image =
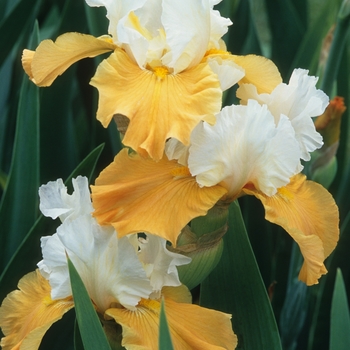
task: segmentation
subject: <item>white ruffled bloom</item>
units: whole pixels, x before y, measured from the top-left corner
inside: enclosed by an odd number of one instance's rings
[[[214,48],[219,50],[223,45],[221,37],[225,34],[232,23],[229,19],[221,17],[220,13],[212,8],[221,1],[203,0],[183,0],[179,1],[167,0],[126,0],[122,1],[106,0],[85,0],[89,6],[104,6],[107,11],[107,17],[110,21],[109,32],[116,44],[124,49],[135,61],[142,68],[164,66],[172,70],[175,74],[200,63],[208,49]],[[244,70],[231,62],[225,64],[230,65],[229,76],[237,81],[223,84],[224,86],[233,85],[244,75]],[[223,73],[219,73],[219,68],[217,73],[223,77]],[[213,67],[215,74],[217,68]],[[226,81],[229,79],[226,74]]]
[[[191,145],[189,151],[188,165],[192,175],[196,177],[196,181],[202,186],[212,186],[219,183],[228,189],[228,196],[236,196],[246,184],[252,184],[258,189],[269,196],[274,195],[279,188],[289,183],[290,177],[296,174],[300,167],[300,153],[293,128],[287,117],[282,116],[278,125],[276,126],[272,115],[265,106],[260,106],[256,101],[250,100],[246,106],[235,106],[225,107],[217,116],[217,121],[215,125],[211,126],[205,122],[198,125],[194,130],[191,136]]]
[[[55,217],[61,213],[65,216],[61,225],[57,228],[57,232],[53,236],[42,237],[41,242],[43,260],[38,263],[39,271],[49,282],[52,288],[51,295],[53,300],[64,298],[72,294],[67,263],[66,253],[73,263],[84,283],[89,295],[99,310],[105,311],[115,302],[133,311],[141,298],[150,298],[164,286],[176,286],[181,284],[178,278],[176,266],[189,263],[190,259],[181,255],[168,252],[157,237],[147,236],[147,241],[141,242],[135,247],[131,238],[125,237],[118,239],[117,234],[112,226],[100,226],[91,214],[92,210],[87,178],[79,177],[73,180],[75,191],[69,196],[61,179],[42,186],[39,191],[41,203],[45,215]]]
[[[316,89],[316,85],[318,78],[312,76],[308,76],[308,71],[301,69],[295,69],[292,74],[288,84],[282,83],[277,86],[270,94],[258,94],[255,86],[251,84],[242,84],[237,91],[237,97],[241,99],[241,103],[246,104],[249,99],[253,99],[257,101],[261,104],[265,104],[274,117],[277,125],[282,116],[288,116],[295,131],[296,138],[298,141],[301,152],[301,159],[308,161],[310,158],[310,153],[322,146],[322,137],[316,130],[312,118],[321,115],[329,103],[329,98],[323,91]]]
[[[199,124],[192,132],[190,146],[186,147],[174,139],[169,140],[166,146],[166,154],[169,159],[178,159],[180,164],[187,166],[199,185],[209,187],[219,184],[228,189],[228,197],[236,197],[245,185],[250,184],[269,196],[274,195],[279,188],[289,183],[291,177],[301,171],[300,157],[301,153],[291,122],[286,116],[281,116],[277,126],[273,116],[266,105],[261,106],[255,100],[249,100],[247,105],[225,107],[216,117],[217,121],[215,125],[210,125],[205,122]]]

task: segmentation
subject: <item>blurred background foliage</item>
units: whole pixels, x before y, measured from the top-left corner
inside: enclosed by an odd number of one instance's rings
[[[88,84],[97,66],[104,57],[83,60],[74,65],[49,88],[38,88],[28,80],[21,66],[21,53],[24,48],[34,49],[41,40],[72,31],[98,36],[106,33],[108,24],[104,8],[89,8],[83,0],[0,0],[0,250],[0,300],[16,287],[18,280],[26,273],[35,269],[37,261],[41,260],[40,236],[54,233],[57,224],[39,215],[37,189],[42,184],[58,178],[68,179],[79,174],[89,176],[92,182],[100,171],[109,164],[121,148],[118,132],[113,123],[105,130],[95,118],[98,91]],[[307,287],[296,279],[302,262],[300,253],[290,237],[280,228],[265,221],[263,207],[253,197],[241,198],[240,204],[245,225],[265,289],[269,296],[281,339],[282,348],[286,350],[299,349],[350,349],[350,340],[341,335],[350,334],[348,301],[350,292],[350,139],[349,108],[342,117],[340,142],[337,154],[337,172],[329,188],[339,206],[341,234],[338,246],[326,264],[329,271],[316,286]],[[273,59],[286,83],[294,68],[306,68],[313,75],[320,76],[319,84],[331,98],[336,95],[344,97],[345,105],[350,105],[350,48],[349,23],[350,2],[337,0],[224,0],[217,7],[223,16],[231,18],[233,24],[225,38],[229,52],[236,54],[258,54]],[[233,299],[240,284],[230,273],[239,273],[244,265],[222,277],[223,285],[210,278],[202,284],[201,303],[222,309],[215,300],[220,293],[225,294],[227,300]],[[72,342],[74,315],[72,311],[48,332],[43,342],[41,349],[54,349],[58,340]],[[341,31],[334,52],[330,54],[333,33],[337,23]],[[224,95],[224,105],[236,103],[235,92],[233,88]],[[253,324],[250,328],[260,328],[260,332],[269,332],[269,318],[265,324]],[[280,347],[264,343],[259,349],[272,349]],[[257,349],[248,344],[240,344],[240,348]],[[234,242],[226,242],[227,247],[234,247]],[[249,296],[259,289],[251,289]],[[239,323],[233,314],[233,323]]]

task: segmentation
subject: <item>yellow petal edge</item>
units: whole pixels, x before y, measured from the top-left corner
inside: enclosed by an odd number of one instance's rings
[[[3,350],[18,349],[38,349],[45,332],[49,329],[52,324],[62,318],[62,316],[74,306],[72,298],[68,298],[57,300],[52,300],[50,296],[51,290],[50,286],[47,280],[37,270],[26,275],[19,281],[18,286],[19,290],[16,290],[7,295],[0,308],[0,326],[5,336],[1,340],[1,347]]]

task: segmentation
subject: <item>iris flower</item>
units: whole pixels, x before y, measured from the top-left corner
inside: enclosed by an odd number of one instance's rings
[[[189,263],[190,258],[170,252],[166,248],[166,241],[159,237],[148,235],[140,240],[136,234],[118,239],[113,227],[99,225],[91,215],[92,209],[87,179],[82,177],[73,180],[74,190],[73,194],[69,196],[62,181],[50,182],[40,188],[41,211],[47,216],[61,219],[62,223],[55,234],[41,239],[43,258],[38,264],[38,269],[26,275],[19,281],[18,290],[13,291],[5,298],[0,309],[0,325],[5,336],[1,341],[2,349],[38,349],[43,336],[50,326],[74,306],[67,264],[66,253],[71,259],[83,281],[90,297],[104,324],[111,322],[115,322],[122,326],[123,345],[128,349],[157,349],[160,306],[160,299],[164,298],[168,323],[175,348],[188,349],[234,349],[238,341],[232,330],[230,315],[207,309],[191,304],[189,290],[179,282],[176,266]]]
[[[304,257],[304,262],[298,277],[308,285],[315,284],[326,271],[324,260],[334,249],[339,236],[339,218],[338,209],[331,195],[319,184],[308,180],[300,173],[302,169],[301,159],[309,159],[309,153],[322,145],[322,138],[315,130],[311,117],[323,113],[329,98],[321,91],[315,88],[316,79],[307,75],[307,71],[295,69],[289,84],[278,84],[271,93],[258,96],[254,99],[243,100],[244,105],[226,107],[216,116],[217,120],[215,126],[202,121],[193,131],[189,148],[176,140],[170,140],[167,145],[166,154],[158,163],[124,150],[117,155],[112,163],[100,174],[92,188],[94,215],[101,224],[113,224],[120,237],[134,232],[143,231],[159,235],[175,244],[182,228],[195,217],[205,215],[215,204],[226,205],[243,195],[252,195],[258,198],[264,206],[267,220],[283,227],[298,244]],[[240,95],[247,95],[248,86]]]
[[[228,53],[221,38],[226,33],[231,21],[220,16],[219,12],[212,9],[219,0],[138,0],[134,1],[126,0],[113,1],[101,0],[85,0],[89,6],[105,6],[109,22],[108,35],[97,38],[79,33],[67,33],[58,37],[56,41],[44,40],[35,51],[24,50],[22,59],[23,67],[32,81],[39,86],[48,86],[71,65],[81,59],[113,51],[111,55],[100,64],[90,83],[99,90],[99,104],[96,118],[107,128],[114,115],[126,117],[129,124],[122,142],[142,155],[158,160],[162,158],[166,139],[173,137],[188,146],[191,131],[202,120],[211,124],[215,124],[215,114],[221,110],[222,92],[237,83],[254,83],[260,93],[270,93],[274,86],[281,82],[280,74],[272,62],[262,57],[252,55],[244,56],[236,56]]]

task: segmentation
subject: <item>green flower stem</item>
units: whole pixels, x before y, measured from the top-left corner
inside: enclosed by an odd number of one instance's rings
[[[325,71],[321,85],[321,89],[329,96],[331,95],[333,84],[338,74],[339,67],[341,59],[347,36],[350,30],[350,6],[348,0],[344,0],[338,15],[338,19],[334,33],[334,35],[328,58],[325,69]]]

